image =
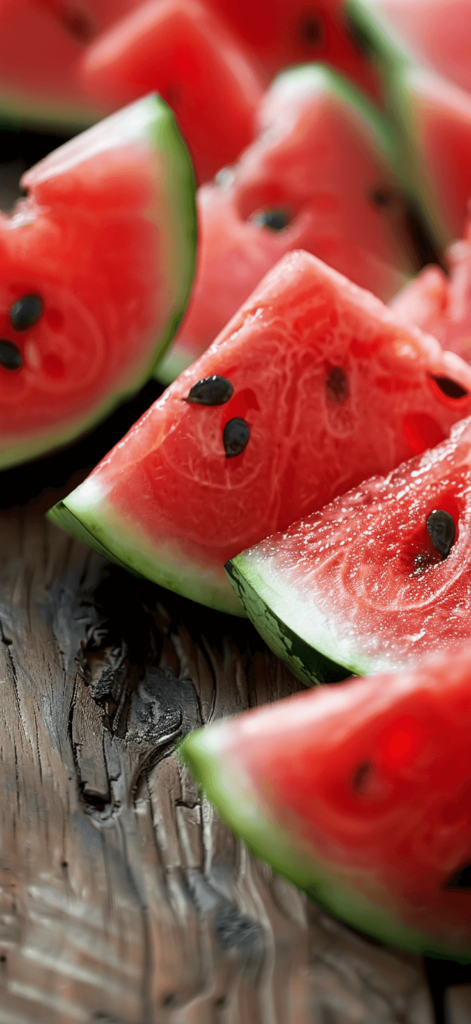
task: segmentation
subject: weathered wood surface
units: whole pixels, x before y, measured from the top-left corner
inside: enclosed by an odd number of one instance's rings
[[[48,524],[41,513],[53,496],[33,508],[0,514],[0,776],[0,1024],[328,1024],[432,1024],[431,1007],[420,961],[369,941],[327,917],[248,854],[217,819],[173,754],[175,740],[196,724],[292,693],[300,684],[272,656],[248,624],[213,614],[112,568]],[[100,458],[156,396],[149,384],[142,396],[65,455],[1,474],[0,508],[21,504],[45,487],[70,489],[70,478]],[[23,132],[1,133],[0,206],[7,210],[18,194],[18,174],[59,141]],[[450,991],[451,1024],[470,1024],[470,990],[458,987]]]
[[[99,1021],[115,1024],[405,1024],[431,1024],[431,1013],[420,961],[369,942],[324,915],[247,853],[199,798],[196,787],[172,750],[176,739],[196,724],[292,693],[300,685],[267,649],[248,623],[211,613],[108,566],[105,562],[49,525],[38,510],[4,513],[0,521],[0,754],[1,790],[0,845],[0,1024],[70,1024]]]

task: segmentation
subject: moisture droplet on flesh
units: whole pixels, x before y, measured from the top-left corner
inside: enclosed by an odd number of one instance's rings
[[[13,329],[17,331],[24,331],[36,324],[43,312],[43,302],[40,296],[35,294],[26,294],[19,299],[11,306],[10,313],[10,322]]]
[[[455,539],[455,524],[452,516],[447,512],[443,510],[433,510],[427,518],[426,522],[427,530],[433,545],[437,551],[441,554],[443,559],[447,558]]]
[[[250,429],[247,423],[243,418],[235,417],[227,422],[224,428],[223,435],[223,442],[227,459],[237,456],[242,453],[246,446],[250,437]]]
[[[187,402],[209,406],[215,406],[225,404],[232,397],[233,391],[233,386],[230,381],[223,377],[218,375],[213,376],[201,379],[197,383],[193,385],[186,399]]]
[[[7,370],[18,370],[22,365],[22,355],[18,347],[13,343],[7,340],[1,339],[0,342],[0,365]]]

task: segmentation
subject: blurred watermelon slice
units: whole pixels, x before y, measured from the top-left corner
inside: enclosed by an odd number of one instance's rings
[[[77,130],[95,121],[109,111],[110,107],[86,95],[81,84],[76,66],[86,44],[137,4],[140,0],[0,0],[0,115],[4,121],[18,117],[26,125],[56,126],[67,131]]]
[[[375,108],[343,79],[320,65],[310,65],[281,74],[265,95],[259,109],[259,134],[235,167],[219,175],[216,183],[202,188],[198,194],[200,241],[197,275],[187,315],[168,357],[156,372],[166,384],[206,349],[264,275],[286,252],[296,248],[308,250],[357,283],[387,300],[397,292],[406,275],[419,268],[411,236],[407,205],[391,169],[392,155],[389,137]]]
[[[68,441],[105,416],[114,405],[141,387],[173,334],[187,300],[194,267],[195,243],[194,179],[190,160],[170,110],[159,97],[151,95],[112,116],[56,150],[25,174],[22,180],[29,195],[19,202],[12,217],[0,213],[0,467],[23,461]]]
[[[260,81],[230,30],[198,0],[149,0],[115,26],[88,49],[83,65],[83,77],[92,97],[103,97],[103,101],[116,107],[154,90],[160,93],[173,109],[194,162],[197,178],[200,182],[210,180],[222,165],[235,161],[241,151],[252,139],[255,127],[255,109],[263,91]]]
[[[458,86],[419,64],[416,57],[408,48],[399,31],[395,31],[381,5],[369,0],[347,0],[349,13],[381,83],[382,102],[389,121],[396,154],[396,171],[405,188],[413,197],[422,214],[439,252],[451,241],[462,236],[467,215],[467,206],[471,193],[471,96]]]

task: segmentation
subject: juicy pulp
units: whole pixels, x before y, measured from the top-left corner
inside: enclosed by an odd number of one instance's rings
[[[166,384],[203,352],[264,275],[286,252],[300,247],[311,252],[360,285],[387,300],[398,290],[407,275],[417,268],[407,224],[407,213],[390,166],[389,138],[376,111],[353,87],[319,64],[287,71],[268,90],[259,109],[258,136],[235,167],[219,175],[219,183],[204,186],[198,193],[200,244],[195,285],[184,321],[167,358],[158,370],[158,377]],[[287,226],[281,230],[271,230],[259,221],[270,209],[287,214]]]
[[[29,196],[20,202],[11,217],[0,214],[0,344],[17,352],[21,365],[15,369],[7,368],[0,355],[0,466],[28,459],[76,436],[106,414],[117,402],[141,387],[174,332],[186,302],[193,274],[195,246],[194,182],[190,160],[169,108],[156,96],[149,96],[107,119],[52,153],[22,177]],[[41,297],[43,313],[27,330],[15,330],[9,313],[15,301],[32,294]]]
[[[74,0],[73,4],[63,0],[0,0],[0,112],[7,120],[18,115],[25,124],[62,125],[68,129],[72,126],[83,127],[102,116],[109,109],[98,101],[87,97],[81,87],[76,65],[83,52],[85,44],[136,5],[140,0]]]
[[[435,340],[400,326],[381,302],[308,253],[289,253],[268,275],[204,355],[175,381],[81,486],[49,513],[54,520],[135,571],[205,604],[240,613],[241,607],[224,574],[224,562],[243,548],[316,508],[373,472],[384,471],[445,436],[453,423],[471,407],[471,394],[457,402],[443,393],[429,374],[452,378],[471,390],[471,370],[455,356],[443,353]],[[200,405],[187,400],[195,384],[218,374],[232,385],[232,397],[219,406]],[[224,441],[227,425],[242,425],[245,432],[246,448],[227,458]]]
[[[429,652],[446,650],[470,638],[471,598],[471,418],[455,424],[448,439],[394,470],[387,477],[373,477],[324,508],[235,557],[229,571],[250,618],[273,649],[285,660],[299,677],[308,681],[320,681],[316,666],[320,656],[356,674],[405,669]],[[434,510],[443,510],[452,517],[457,535],[445,560],[434,546],[427,529],[427,519]]]
[[[180,748],[181,755],[224,820],[259,855],[306,892],[327,911],[361,929],[416,954],[443,956],[467,961],[471,959],[470,875],[471,851],[471,775],[469,761],[469,732],[471,724],[471,648],[469,644],[457,653],[431,657],[412,670],[395,675],[380,675],[303,693],[200,730],[187,737]]]
[[[262,92],[261,84],[250,63],[225,25],[196,0],[148,0],[101,37],[88,49],[82,66],[83,80],[92,95],[116,106],[154,90],[160,93],[174,111],[179,126],[192,156],[198,181],[208,181],[223,164],[232,163],[253,137],[255,125],[255,109]]]

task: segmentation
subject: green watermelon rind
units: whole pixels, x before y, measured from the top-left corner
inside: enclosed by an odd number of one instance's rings
[[[147,96],[112,116],[115,123],[121,127],[123,146],[127,139],[146,141],[156,158],[156,179],[159,185],[160,204],[153,219],[158,229],[167,223],[165,244],[161,247],[166,256],[161,269],[167,278],[166,297],[168,308],[163,329],[147,347],[150,351],[147,360],[134,372],[128,367],[127,376],[117,381],[112,393],[106,395],[101,403],[65,424],[58,430],[52,427],[30,439],[8,439],[8,445],[3,452],[0,444],[0,469],[31,459],[49,450],[62,447],[93,427],[111,413],[116,406],[137,392],[154,372],[155,367],[171,342],[185,311],[192,285],[196,259],[196,240],[197,230],[194,174],[191,160],[171,110],[156,93]],[[39,166],[47,176],[49,157]],[[101,128],[97,125],[90,130],[95,133]],[[27,174],[36,173],[36,168]]]
[[[410,195],[421,212],[438,252],[452,240],[453,234],[448,227],[431,182],[421,146],[417,141],[417,132],[410,110],[408,81],[421,67],[416,57],[408,49],[399,32],[388,22],[384,12],[369,0],[346,0],[347,11],[356,29],[361,35],[375,62],[384,87],[384,105],[383,118],[389,123],[394,169],[406,192]]]
[[[400,920],[393,910],[389,912],[370,901],[346,881],[340,881],[326,862],[313,857],[269,816],[240,760],[223,748],[226,723],[212,727],[197,730],[186,737],[179,746],[179,755],[223,820],[234,833],[243,840],[252,853],[269,863],[275,873],[284,876],[326,912],[379,939],[417,955],[459,960],[467,964],[471,959],[469,952],[434,943],[431,937],[409,926]]]
[[[247,614],[265,641],[277,656],[286,663],[300,680],[308,684],[321,684],[340,681],[348,677],[351,673],[346,667],[334,661],[321,650],[310,645],[275,612],[271,604],[274,596],[261,575],[251,571],[250,563],[242,554],[225,564],[226,572]],[[288,596],[288,612],[292,601]]]
[[[192,564],[185,552],[178,549],[175,543],[171,546],[164,539],[160,545],[154,542],[137,523],[128,521],[109,502],[92,476],[48,511],[48,518],[66,532],[86,543],[99,553],[137,576],[144,577],[170,590],[220,611],[243,617],[245,613],[235,593],[223,592],[210,571],[206,572],[203,565],[199,566]]]
[[[62,103],[49,97],[38,100],[31,96],[27,97],[2,86],[0,81],[0,126],[16,125],[20,128],[63,131],[68,136],[75,130],[82,131],[107,116],[107,111],[98,107],[94,107],[92,103],[85,107],[80,106],[73,103]]]
[[[226,566],[226,571],[232,584],[236,590],[248,616],[258,631],[275,654],[288,664],[295,675],[305,683],[322,683],[339,681],[351,675],[367,675],[378,670],[378,660],[364,655],[359,649],[353,651],[351,641],[348,637],[342,638],[345,632],[340,625],[334,630],[334,619],[330,607],[328,617],[323,614],[321,608],[314,609],[311,601],[307,616],[304,602],[297,599],[296,591],[280,572],[279,579],[272,559],[252,548],[232,559]]]

